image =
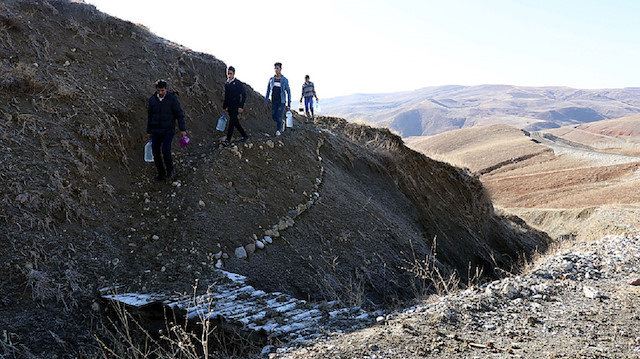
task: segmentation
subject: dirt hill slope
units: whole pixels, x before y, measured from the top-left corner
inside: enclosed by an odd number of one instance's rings
[[[640,204],[640,198],[636,189],[640,181],[639,172],[640,158],[634,155],[638,152],[637,115],[627,118],[608,120],[536,133],[531,133],[508,126],[498,125],[459,130],[430,137],[415,137],[407,140],[408,145],[428,155],[469,169],[478,174],[498,207],[519,215],[530,223],[556,236],[579,233],[592,239],[611,233],[621,233],[629,229],[622,223],[635,223],[634,217]]]
[[[626,117],[594,122],[592,123],[564,127],[555,129],[545,131],[568,140],[611,152],[640,156],[640,115],[635,115]]]
[[[0,117],[0,148],[4,170],[0,174],[4,185],[0,191],[2,258],[0,325],[6,332],[2,345],[3,354],[28,353],[48,357],[84,352],[91,356],[104,321],[100,304],[95,302],[100,288],[119,285],[119,290],[187,292],[197,279],[205,287],[216,280],[215,264],[247,276],[256,288],[283,291],[309,300],[336,299],[366,306],[383,306],[430,291],[431,287],[416,288],[416,277],[404,268],[428,257],[445,273],[457,272],[464,281],[469,269],[481,268],[486,276],[497,276],[496,267],[509,269],[520,255],[545,248],[549,239],[515,219],[498,216],[479,180],[467,172],[411,151],[391,132],[350,124],[336,118],[321,118],[314,124],[298,123],[281,137],[272,137],[274,126],[259,94],[250,90],[242,121],[252,138],[251,143],[222,149],[215,122],[220,113],[226,65],[210,55],[196,53],[156,37],[140,27],[99,13],[94,7],[67,1],[7,1],[0,4]],[[157,78],[167,79],[170,89],[177,93],[187,116],[187,129],[192,141],[185,150],[174,144],[177,177],[171,182],[153,183],[154,167],[142,161],[146,121],[146,102]],[[245,259],[236,259],[235,250],[243,245],[248,249],[267,233],[275,242]]]

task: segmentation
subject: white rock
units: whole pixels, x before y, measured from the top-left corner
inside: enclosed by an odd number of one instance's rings
[[[221,269],[223,267],[223,263],[221,259],[218,259],[215,264],[215,266],[217,269]]]
[[[159,240],[159,236],[157,235],[153,235],[152,238],[154,240]]]
[[[242,247],[237,247],[235,250],[235,254],[238,259],[246,259],[247,257],[247,253],[243,245]]]
[[[262,241],[256,241],[255,244],[258,249],[264,249],[265,245]]]
[[[521,295],[520,294],[520,293],[514,285],[510,283],[505,283],[502,289],[501,294],[505,296],[510,299],[512,299],[516,298]]]
[[[264,241],[269,244],[273,243],[273,239],[269,236],[264,236]]]
[[[602,294],[595,288],[588,286],[584,286],[583,288],[583,292],[586,298],[594,299],[602,297]]]
[[[201,207],[205,207],[206,205],[204,201],[203,200],[199,200],[199,206]]]
[[[214,255],[215,257],[215,259],[220,259],[222,257],[223,253],[224,252],[220,251],[218,252]]]

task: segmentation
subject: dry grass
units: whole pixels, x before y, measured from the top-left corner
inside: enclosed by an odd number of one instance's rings
[[[315,280],[322,289],[326,300],[339,302],[344,307],[362,307],[364,303],[365,294],[365,281],[363,277],[358,278],[349,276],[346,279],[344,275],[339,273],[339,268],[340,262],[338,256],[332,258],[328,271],[320,267],[316,267],[316,273],[314,276]]]
[[[406,271],[416,279],[412,284],[412,289],[416,298],[420,300],[434,294],[438,296],[444,296],[460,288],[460,280],[459,276],[455,271],[449,270],[436,260],[437,252],[437,238],[434,237],[430,254],[423,259],[417,258],[414,249],[412,242],[411,245],[412,258],[405,260],[406,265],[401,268]]]
[[[176,317],[176,313],[165,313],[164,320],[164,328],[157,333],[152,332],[142,324],[123,303],[115,301],[110,302],[111,308],[115,315],[115,320],[108,317],[108,324],[104,326],[102,333],[96,340],[99,344],[99,352],[92,358],[145,359],[189,359],[212,358],[240,358],[244,356],[235,352],[243,352],[252,349],[256,349],[250,342],[244,342],[239,346],[227,340],[226,335],[210,316],[212,315],[213,299],[210,286],[205,295],[197,295],[197,281],[193,288],[189,310],[198,307],[198,318],[192,323],[185,317],[181,324]],[[238,351],[237,347],[243,348]]]

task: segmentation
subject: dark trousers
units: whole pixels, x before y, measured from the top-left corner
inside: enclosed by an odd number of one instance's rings
[[[277,126],[277,131],[282,131],[283,129],[283,116],[284,112],[285,104],[280,102],[272,102],[272,119],[276,122]]]
[[[154,157],[154,162],[158,171],[158,175],[161,177],[165,177],[169,173],[173,172],[173,164],[171,152],[171,147],[173,136],[173,134],[169,135],[161,134],[152,134],[152,150]]]
[[[230,141],[232,137],[234,130],[234,128],[237,128],[243,138],[248,136],[242,127],[239,122],[238,115],[238,108],[228,108],[229,117],[229,121],[227,133],[227,138],[226,136],[227,141]]]

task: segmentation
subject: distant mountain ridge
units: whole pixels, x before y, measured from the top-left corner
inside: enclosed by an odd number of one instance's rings
[[[627,116],[640,113],[640,87],[635,87],[616,89],[577,89],[566,87],[527,87],[507,85],[487,85],[469,86],[447,85],[449,86],[428,87],[412,91],[382,94],[358,94],[327,99],[322,104],[325,113],[346,118],[350,121],[363,122],[376,126],[387,127],[404,137],[415,136],[428,136],[457,129],[501,123],[510,125],[527,130],[540,130]]]

